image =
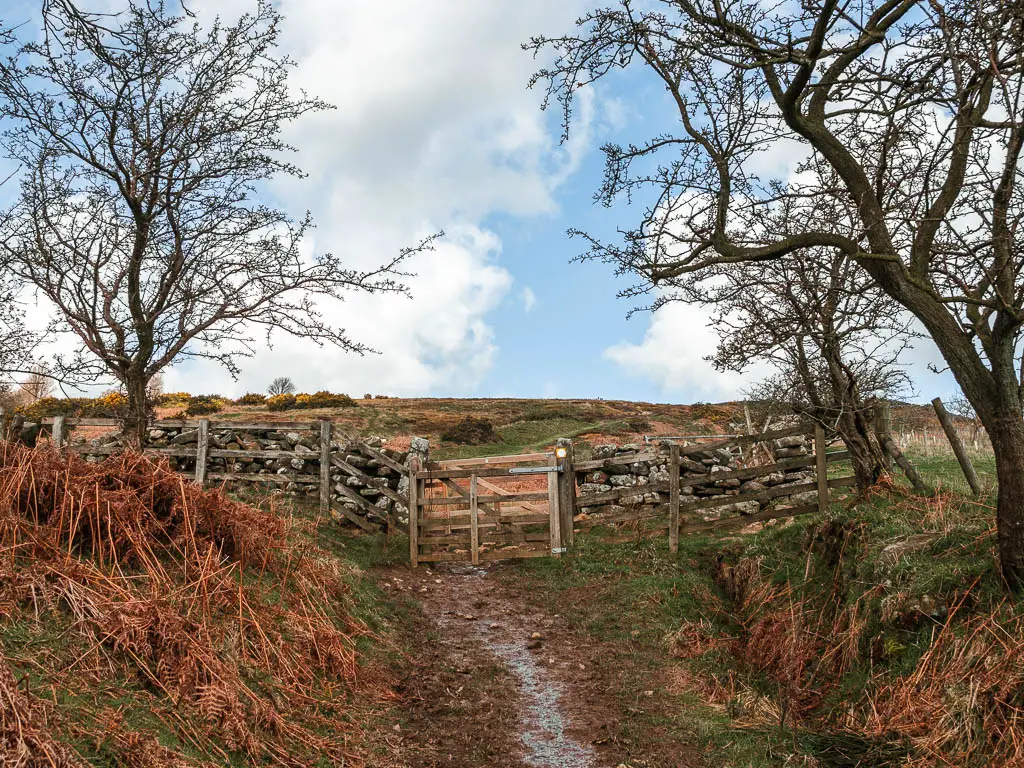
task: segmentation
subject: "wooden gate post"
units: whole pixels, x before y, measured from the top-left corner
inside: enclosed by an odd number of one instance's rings
[[[564,549],[562,528],[561,527],[562,519],[559,506],[560,496],[559,491],[558,457],[554,453],[551,458],[551,469],[547,472],[548,482],[550,545],[552,555],[560,557]]]
[[[478,498],[478,478],[475,474],[470,477],[470,518],[471,532],[471,559],[473,565],[479,565],[479,521]]]
[[[680,518],[680,453],[678,443],[674,442],[670,446],[669,466],[670,482],[669,534],[669,548],[671,553],[678,553]]]
[[[827,512],[829,504],[829,491],[827,473],[826,441],[824,428],[820,423],[815,425],[815,448],[818,507],[819,514]]]
[[[65,435],[65,415],[58,415],[54,417],[51,435],[51,444],[59,451],[63,446]]]
[[[574,520],[576,513],[576,487],[574,463],[574,447],[571,439],[565,438],[560,438],[555,442],[556,456],[560,461],[561,471],[558,476],[558,491],[560,522],[560,547],[572,546],[574,542]],[[565,454],[559,458],[558,454],[563,452]]]
[[[330,512],[331,486],[331,443],[333,431],[333,425],[331,421],[326,420],[321,423],[320,436],[320,477],[319,500],[319,510],[320,516],[326,518]]]
[[[421,469],[421,464],[418,456],[412,456],[409,462],[408,512],[409,532],[410,560],[411,567],[416,568],[418,564],[418,540],[419,482],[416,476]]]
[[[207,464],[210,420],[206,419],[199,420],[198,428],[197,447],[195,475],[195,482],[201,486],[205,484],[207,469]]]

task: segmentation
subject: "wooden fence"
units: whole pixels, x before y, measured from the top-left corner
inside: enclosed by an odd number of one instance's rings
[[[830,476],[830,470],[850,457],[842,448],[831,450],[823,428],[812,424],[802,424],[788,428],[692,445],[670,444],[667,457],[654,445],[629,455],[575,462],[571,441],[559,440],[555,452],[440,462],[414,468],[410,490],[410,560],[413,566],[425,562],[478,562],[562,554],[576,534],[602,526],[645,525],[647,534],[668,534],[670,551],[678,551],[679,536],[826,511],[833,490],[854,485],[853,475]],[[691,456],[716,450],[748,447],[800,436],[813,438],[813,453],[730,470],[683,475],[681,468]],[[624,487],[596,493],[577,494],[575,475],[613,465],[667,460],[669,479],[635,487]],[[776,473],[789,473],[813,469],[812,480],[706,498],[686,497],[683,489],[728,481],[754,480]],[[666,504],[629,504],[624,512],[574,520],[576,510],[635,497],[639,494],[668,493]],[[762,507],[754,514],[738,514],[712,521],[694,521],[701,512],[755,501]],[[545,490],[510,491],[494,481],[531,475],[547,475]],[[791,503],[804,494],[814,494],[814,502]]]
[[[331,449],[335,434],[331,421],[256,423],[216,422],[203,419],[192,422],[172,420],[153,422],[152,429],[195,430],[195,443],[146,449],[147,453],[190,460],[194,482],[299,483],[317,489],[321,513],[327,515],[332,507],[332,490],[342,499],[336,510],[356,526],[375,532],[380,528],[346,504],[369,516],[383,517],[385,511],[347,483],[392,502],[399,511],[409,510],[410,563],[432,562],[483,561],[558,555],[571,545],[575,534],[603,526],[635,525],[638,533],[668,535],[670,551],[678,551],[679,536],[826,511],[832,490],[854,485],[854,477],[835,473],[836,464],[849,458],[844,449],[830,450],[824,429],[809,423],[753,435],[735,436],[689,445],[671,442],[667,450],[650,444],[632,454],[575,462],[572,442],[559,439],[554,452],[421,463],[413,456],[408,468],[383,451],[360,442],[349,442],[344,453]],[[211,471],[210,459],[288,459],[300,455],[291,451],[247,447],[227,449],[211,445],[210,434],[223,431],[243,433],[298,432],[316,434],[316,449],[300,454],[318,465],[317,473]],[[813,438],[814,452],[765,463],[694,474],[692,456],[722,449],[734,451],[800,436]],[[576,475],[613,465],[651,462],[668,468],[668,479],[587,494],[577,493]],[[58,416],[39,422],[50,430],[52,443],[88,455],[107,455],[124,449],[121,445],[67,444],[70,427],[119,427],[116,419],[68,419]],[[813,479],[700,498],[683,490],[813,469]],[[700,519],[701,513],[740,505],[757,501],[759,511],[711,520]],[[577,517],[576,510],[623,502],[615,514]],[[388,484],[386,474],[408,477],[408,494]],[[668,500],[654,504],[629,503],[638,493]],[[508,487],[509,479],[521,486],[531,478],[536,488]],[[814,493],[813,503],[793,498]],[[380,468],[381,476],[374,476],[365,466]],[[749,465],[755,452],[747,451]]]

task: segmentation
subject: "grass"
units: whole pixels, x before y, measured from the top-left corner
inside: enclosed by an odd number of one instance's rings
[[[954,491],[961,470],[952,456],[913,457],[921,472],[945,492],[933,499],[917,499],[898,488],[877,493],[852,511],[834,508],[826,519],[802,518],[749,535],[682,536],[678,555],[670,554],[664,537],[625,544],[604,544],[591,535],[578,536],[575,548],[562,559],[538,559],[522,563],[512,576],[555,602],[582,636],[630,648],[636,681],[621,696],[673,676],[695,681],[697,691],[666,693],[669,705],[622,728],[667,727],[681,737],[688,731],[715,750],[716,765],[771,766],[803,764],[794,760],[816,760],[822,766],[899,765],[910,756],[924,759],[904,737],[878,738],[864,729],[837,725],[852,711],[862,716],[872,700],[885,704],[885,683],[896,685],[919,668],[950,613],[959,613],[951,631],[960,632],[961,622],[1001,611],[1002,626],[1012,627],[1020,612],[1007,606],[994,552],[994,507],[991,492],[976,500]],[[788,604],[811,624],[824,614],[836,622],[815,630],[810,624],[801,633],[828,635],[827,642],[804,638],[808,647],[826,656],[835,643],[850,643],[852,662],[842,668],[822,664],[814,683],[824,694],[796,715],[785,716],[787,707],[794,708],[783,672],[765,661],[756,635],[773,631]],[[757,576],[753,582],[764,603],[737,603],[725,576],[752,562]],[[991,476],[991,459],[975,462],[981,476]],[[785,633],[765,647],[771,648],[792,639]],[[810,657],[806,669],[814,669],[820,660]],[[854,616],[861,624],[840,627]]]
[[[496,428],[501,441],[485,445],[457,446],[441,443],[432,449],[432,457],[439,460],[461,458],[470,458],[538,451],[550,445],[559,437],[600,429],[600,424],[562,417],[539,420],[519,421]]]

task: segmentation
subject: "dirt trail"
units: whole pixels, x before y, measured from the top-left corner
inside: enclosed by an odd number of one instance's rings
[[[598,768],[597,756],[589,744],[583,744],[571,735],[569,705],[563,681],[567,676],[570,661],[545,654],[545,642],[555,629],[552,617],[524,612],[522,605],[510,602],[507,596],[484,569],[469,567],[450,568],[436,579],[443,588],[429,591],[422,602],[424,613],[436,623],[442,633],[463,639],[496,658],[512,673],[518,700],[518,729],[522,742],[521,758],[524,764],[536,768]]]
[[[385,588],[409,594],[418,604],[421,626],[413,628],[416,663],[404,686],[410,703],[401,761],[392,764],[420,768],[445,765],[451,768],[485,765],[506,768],[607,768],[619,762],[602,758],[591,744],[601,733],[587,696],[574,686],[574,678],[587,668],[571,651],[571,644],[557,617],[533,609],[502,585],[490,569],[453,565],[445,568],[393,571],[381,575]]]
[[[643,657],[628,643],[601,641],[572,629],[568,618],[552,611],[555,598],[517,579],[516,564],[492,564],[485,568],[466,566],[390,570],[378,573],[383,588],[411,602],[405,642],[411,653],[400,689],[403,701],[400,736],[388,739],[388,759],[372,768],[559,768],[685,768],[705,764],[693,746],[655,722],[668,705],[658,689],[665,687],[655,670],[638,664]],[[572,608],[585,610],[585,595],[567,597],[583,600]]]

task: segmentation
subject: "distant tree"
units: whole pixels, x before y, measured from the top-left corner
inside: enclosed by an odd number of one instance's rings
[[[274,396],[294,393],[296,389],[295,385],[289,377],[276,377],[267,389],[269,395]]]
[[[152,377],[149,381],[146,388],[146,397],[149,402],[153,402],[164,393],[163,373],[159,372]]]
[[[764,3],[759,0],[620,0],[581,17],[575,34],[532,40],[534,51],[553,49],[555,61],[536,75],[564,110],[566,126],[579,87],[635,64],[665,90],[670,111],[648,139],[636,145],[605,147],[607,166],[599,200],[643,199],[647,208],[620,242],[594,242],[590,253],[641,279],[639,292],[670,284],[680,291],[744,262],[790,263],[795,254],[841,251],[871,277],[879,289],[915,316],[935,344],[988,432],[996,457],[998,545],[1002,572],[1009,586],[1024,589],[1024,215],[1024,4],[1019,0],[883,0]],[[808,159],[796,173],[766,175],[764,159],[796,149]],[[830,198],[848,214],[837,222],[817,216],[817,202]],[[781,204],[787,204],[791,225],[780,234],[771,225]],[[813,163],[828,167],[830,174],[804,174]]]
[[[347,291],[402,292],[397,264],[417,249],[407,249],[382,266],[366,271],[347,267],[332,254],[307,258],[298,247],[311,226],[309,215],[299,221],[257,200],[257,187],[277,175],[303,175],[285,156],[291,148],[281,138],[282,127],[300,116],[329,108],[324,102],[288,89],[291,61],[276,52],[281,18],[269,1],[258,0],[253,11],[228,24],[219,20],[205,29],[159,2],[129,0],[123,13],[104,16],[82,14],[69,3],[57,0],[43,5],[43,38],[24,44],[14,56],[0,62],[0,106],[14,123],[1,138],[4,151],[22,165],[21,194],[5,225],[4,249],[14,274],[33,285],[58,309],[53,325],[76,333],[84,345],[81,353],[58,363],[64,373],[114,376],[128,395],[126,431],[141,443],[147,438],[147,383],[172,362],[189,357],[216,360],[236,374],[239,355],[251,354],[262,329],[267,339],[274,330],[360,353],[366,348],[326,322],[318,310],[318,299],[341,299]]]
[[[47,397],[51,396],[54,390],[54,383],[52,378],[43,366],[36,366],[19,384],[19,388],[26,398],[28,402],[32,403]]]

